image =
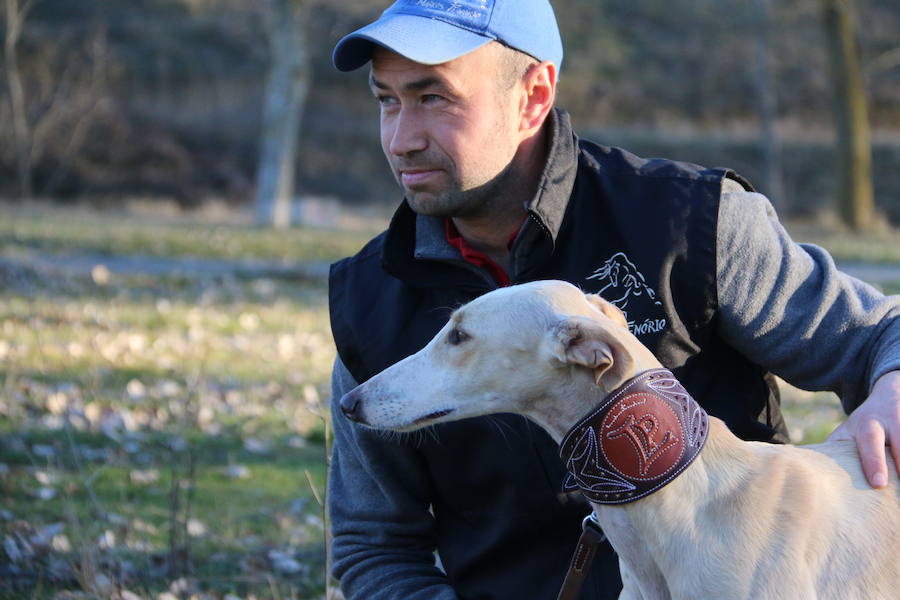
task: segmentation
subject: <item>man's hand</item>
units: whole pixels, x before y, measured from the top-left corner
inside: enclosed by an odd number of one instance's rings
[[[855,440],[864,472],[870,485],[875,488],[884,487],[888,482],[887,451],[892,453],[896,467],[900,473],[900,371],[891,371],[880,377],[874,385],[868,398],[848,416],[847,420],[835,429],[828,440],[849,439]],[[884,448],[886,443],[890,449]]]

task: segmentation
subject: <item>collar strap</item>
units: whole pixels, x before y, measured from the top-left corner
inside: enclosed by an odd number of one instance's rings
[[[599,545],[607,539],[597,520],[596,515],[592,512],[589,516],[585,517],[582,523],[583,532],[579,539],[575,552],[570,562],[570,566],[556,600],[575,600],[581,597],[580,593],[587,576]]]
[[[708,436],[708,415],[667,369],[652,369],[628,381],[612,393],[596,408],[570,429],[560,444],[560,454],[569,473],[563,488],[567,491],[580,490],[590,501],[600,504],[621,504],[639,499],[665,486],[687,467],[699,454]]]

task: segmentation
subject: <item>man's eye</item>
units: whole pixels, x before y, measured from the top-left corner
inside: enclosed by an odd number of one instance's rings
[[[427,94],[422,97],[422,103],[430,103],[441,102],[445,101],[445,97],[435,94]]]
[[[470,338],[465,332],[464,332],[458,328],[455,328],[450,331],[447,340],[450,345],[458,345],[463,342]]]
[[[396,103],[396,98],[391,96],[383,95],[378,95],[374,97],[381,106],[386,107],[391,106]]]

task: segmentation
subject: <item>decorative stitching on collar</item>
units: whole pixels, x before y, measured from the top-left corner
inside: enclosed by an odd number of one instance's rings
[[[670,482],[692,463],[700,453],[708,436],[708,416],[667,369],[652,369],[630,380],[612,393],[568,432],[560,444],[560,454],[569,473],[564,486],[565,491],[580,490],[589,500],[601,504],[620,504],[634,501],[658,490]]]

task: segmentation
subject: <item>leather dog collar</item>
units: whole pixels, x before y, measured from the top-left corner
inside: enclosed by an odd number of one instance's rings
[[[659,489],[671,481],[695,459],[704,445],[708,435],[708,416],[667,369],[652,369],[628,381],[613,392],[597,407],[570,429],[560,444],[560,454],[569,473],[564,486],[565,491],[580,490],[590,501],[601,504],[619,504],[634,501]]]

